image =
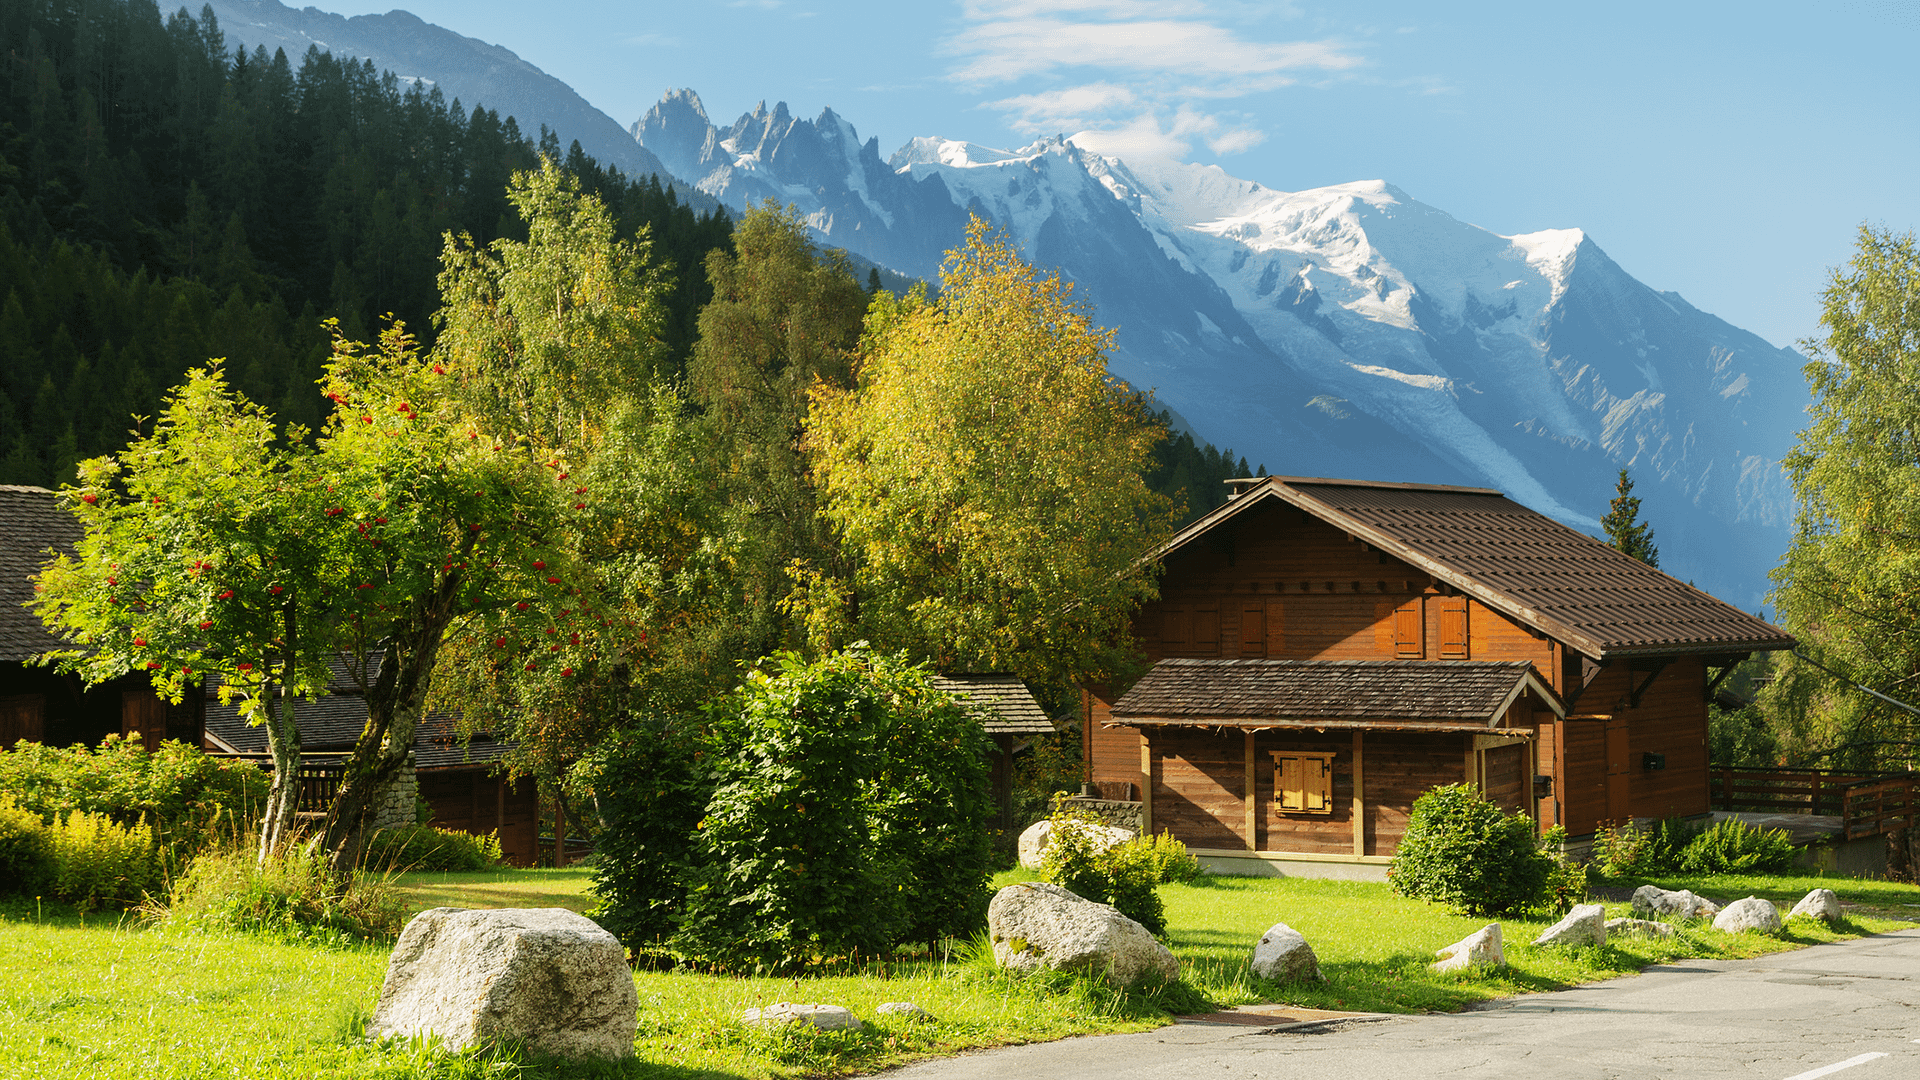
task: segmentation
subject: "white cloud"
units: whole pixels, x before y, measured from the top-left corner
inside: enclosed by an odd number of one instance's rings
[[[1242,152],[1265,140],[1264,133],[1252,127],[1227,127],[1220,117],[1181,105],[1166,125],[1152,112],[1142,112],[1124,121],[1080,131],[1069,140],[1094,153],[1131,159],[1153,158],[1184,159],[1192,150],[1195,141],[1202,142],[1216,154],[1227,155]]]
[[[1207,23],[1165,20],[1094,23],[1038,18],[1016,18],[983,23],[958,34],[947,43],[946,51],[969,58],[950,76],[962,84],[980,85],[1045,74],[1067,67],[1103,67],[1135,72],[1179,75],[1215,84],[1246,76],[1270,76],[1283,71],[1305,69],[1339,70],[1359,65],[1359,59],[1333,42],[1262,42],[1245,40],[1228,30]]]
[[[1087,126],[1108,118],[1115,110],[1134,107],[1138,99],[1132,90],[1110,83],[1103,82],[1018,96],[987,103],[990,108],[1010,113],[1009,125],[1022,134],[1035,134]]]

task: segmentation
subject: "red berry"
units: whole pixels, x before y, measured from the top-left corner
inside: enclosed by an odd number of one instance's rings
[[[270,592],[273,595],[277,595],[284,591],[284,587],[277,585],[271,587]]]
[[[155,670],[160,667],[159,663],[150,661],[145,665],[148,670]]]
[[[363,583],[357,587],[360,589],[366,590],[375,588],[375,585],[371,583]]]
[[[447,370],[444,365],[438,364],[434,364],[431,368],[432,373],[437,374],[445,374]]]
[[[212,621],[203,621],[198,624],[200,630],[205,630],[209,629],[214,625]]]
[[[532,663],[528,663],[525,667],[525,670],[531,672],[536,670],[536,665]]]
[[[583,502],[579,503],[575,503],[573,508],[577,510],[583,510],[586,504]]]
[[[407,402],[403,401],[396,406],[396,411],[403,412],[408,412],[412,410],[412,406]]]
[[[555,644],[550,646],[550,652],[559,652],[562,646]]]
[[[381,517],[377,517],[373,522],[378,525],[387,525],[388,519]]]
[[[545,628],[545,633],[551,637],[557,633],[556,629],[552,627]]]
[[[546,579],[549,584],[558,584],[561,580],[557,577],[551,577],[551,576]]]
[[[250,671],[254,665],[244,662],[238,665],[238,669],[241,671]]]
[[[502,637],[494,640],[494,646],[497,648],[506,646],[506,639]]]
[[[581,494],[583,495],[587,493],[587,488],[583,486],[576,488],[576,494]]]
[[[361,416],[363,423],[369,424],[373,424],[373,418],[370,416]]]
[[[133,644],[137,647],[145,647],[147,643],[145,639],[141,638],[134,638]]]
[[[222,600],[227,599],[231,599],[234,595],[234,590],[228,589],[220,594],[217,598]]]
[[[470,531],[477,532],[481,531],[482,526],[478,523],[470,525]]]
[[[90,505],[97,503],[97,495],[90,493],[81,496],[82,501]]]
[[[530,605],[525,602],[520,602],[515,605],[515,609],[522,612],[526,611]]]
[[[562,677],[571,677],[573,674],[573,669],[569,668],[564,668],[561,672]]]
[[[543,570],[546,568],[546,564],[542,561],[536,561],[532,564],[532,568],[538,570]]]

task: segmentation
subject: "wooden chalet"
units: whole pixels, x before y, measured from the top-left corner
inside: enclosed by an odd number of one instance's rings
[[[1489,489],[1284,477],[1237,481],[1231,500],[1186,528],[1159,550],[1161,600],[1140,610],[1132,629],[1152,667],[1132,687],[1088,689],[1083,739],[1089,779],[1104,797],[1137,800],[1147,829],[1171,832],[1218,869],[1233,872],[1378,878],[1397,848],[1414,798],[1434,786],[1467,781],[1498,802],[1582,838],[1603,822],[1709,813],[1707,702],[1734,665],[1756,651],[1791,648],[1788,634]]]

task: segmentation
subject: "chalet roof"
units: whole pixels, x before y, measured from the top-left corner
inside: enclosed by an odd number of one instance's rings
[[[1160,559],[1255,507],[1276,501],[1298,508],[1596,660],[1617,657],[1690,654],[1727,654],[1792,648],[1796,641],[1784,631],[1490,489],[1293,477],[1270,477],[1241,485],[1238,496],[1182,530],[1157,553]]]
[[[294,709],[304,754],[332,755],[350,752],[368,721],[366,702],[351,685],[342,662],[335,662],[333,687],[317,700],[296,699]],[[422,718],[414,743],[415,767],[422,771],[489,764],[504,757],[513,744],[476,732],[466,746],[459,741],[457,714],[435,711]],[[209,681],[205,726],[209,738],[234,753],[250,756],[268,753],[266,732],[263,726],[250,725],[240,718],[237,704],[221,705],[217,697],[217,682]]]
[[[983,726],[989,734],[1052,734],[1055,729],[1025,684],[1016,676],[1009,674],[961,674],[950,676],[934,675],[931,680],[939,688],[967,700],[981,712]]]
[[[51,548],[71,555],[83,531],[77,519],[58,505],[55,493],[45,488],[0,484],[0,661],[25,662],[44,652],[61,647],[62,641],[47,631],[36,613],[24,606],[33,596],[32,579],[52,557]]]
[[[1244,727],[1312,726],[1486,731],[1498,723],[1512,703],[1529,690],[1558,714],[1564,708],[1527,661],[1297,661],[1254,659],[1171,659],[1160,661],[1111,707],[1112,720],[1119,725],[1199,724]]]

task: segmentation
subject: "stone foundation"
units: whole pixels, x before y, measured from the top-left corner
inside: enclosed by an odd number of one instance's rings
[[[1055,797],[1055,808],[1089,813],[1105,824],[1130,830],[1138,836],[1142,827],[1142,804],[1138,802],[1119,801],[1060,795]]]
[[[377,799],[372,811],[370,823],[373,830],[410,827],[416,823],[416,804],[418,793],[418,783],[413,765],[408,763]]]

